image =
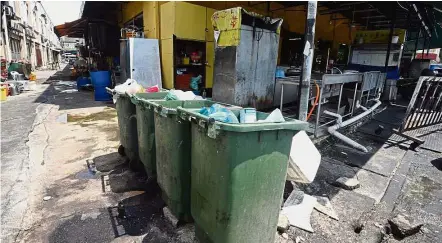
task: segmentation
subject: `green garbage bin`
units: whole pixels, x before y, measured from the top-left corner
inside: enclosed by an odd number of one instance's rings
[[[144,167],[142,163],[145,157],[139,155],[138,128],[139,124],[137,122],[137,109],[132,97],[126,94],[119,94],[116,105],[117,110],[118,122],[118,126],[120,130],[120,141],[121,145],[118,149],[118,151],[121,155],[126,156],[130,161],[130,166],[133,170],[138,171],[144,171]],[[167,96],[167,92],[157,92],[155,93],[140,93],[135,95],[140,99],[163,99]]]
[[[179,101],[150,101],[146,102],[151,104],[154,109],[156,156],[157,181],[162,191],[162,197],[173,214],[180,220],[187,221],[192,221],[190,213],[190,156],[191,152],[190,148],[191,144],[190,129],[190,122],[177,118],[177,107],[194,108],[201,108],[206,106],[210,106],[216,102],[205,100]]]
[[[143,166],[140,162],[138,151],[137,120],[136,113],[136,106],[132,102],[130,97],[126,94],[119,94],[116,104],[117,115],[120,133],[120,141],[121,145],[118,150],[120,154],[129,158],[130,162],[130,167],[137,171],[143,170]],[[167,92],[159,92],[155,93],[141,93],[136,96],[147,99],[153,98],[158,99],[162,99],[166,96]]]
[[[201,114],[197,110],[178,108],[179,116],[184,120],[191,120],[191,135],[192,139],[191,150],[191,214],[195,222],[196,235],[200,242],[229,243],[245,242],[264,243],[273,242],[277,226],[278,217],[281,205],[292,138],[297,132],[308,128],[308,123],[286,118],[286,122],[280,123],[265,123],[233,124],[217,122]],[[266,118],[269,114],[257,112],[258,121]],[[238,116],[240,112],[232,111]]]
[[[131,100],[135,107],[136,111],[136,118],[137,122],[136,127],[137,131],[136,135],[137,139],[138,152],[139,158],[142,163],[142,165],[147,174],[149,179],[156,177],[156,169],[155,138],[154,127],[153,110],[147,102],[149,100],[164,100],[168,92],[157,92],[155,93],[138,93],[131,96]]]

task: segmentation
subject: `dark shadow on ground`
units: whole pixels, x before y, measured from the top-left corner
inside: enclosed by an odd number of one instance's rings
[[[45,80],[41,83],[46,84],[50,84],[55,81],[75,81],[70,75],[71,70],[70,72],[71,65],[67,64],[62,70],[58,71],[46,80]]]
[[[35,99],[34,103],[48,103],[60,106],[59,107],[59,110],[65,110],[82,108],[106,106],[115,108],[115,106],[112,101],[102,102],[104,101],[95,101],[93,89],[84,89],[77,91],[76,81],[70,80],[70,73],[69,64],[62,70],[57,72],[45,81],[43,84],[50,84],[46,90],[38,97]]]
[[[118,187],[118,192],[125,192],[124,194],[107,191],[106,195],[119,203],[112,207],[102,208],[87,212],[80,212],[68,218],[58,225],[49,236],[49,243],[104,242],[110,242],[116,238],[121,238],[122,242],[133,242],[135,238],[129,237],[146,235],[142,238],[142,242],[162,243],[179,242],[195,242],[193,225],[184,225],[177,229],[164,217],[163,210],[165,204],[161,197],[161,191],[155,180],[147,182],[146,178],[138,175],[143,174],[131,171],[125,158],[115,152],[109,154],[96,157],[88,162],[88,170],[99,175],[108,175],[110,187],[114,185]],[[128,194],[132,196],[123,196]]]
[[[437,158],[439,159],[435,159],[431,161],[431,164],[436,168],[441,171],[442,171],[442,158]]]
[[[354,148],[331,136],[319,144],[316,145],[321,154],[321,163],[314,181],[310,184],[305,184],[297,183],[298,187],[308,194],[316,196],[322,196],[326,195],[330,200],[343,189],[334,185],[336,180],[340,177],[346,177],[350,178],[357,177],[358,172],[363,169],[373,174],[373,180],[377,177],[386,178],[392,174],[401,157],[390,156],[396,153],[405,153],[407,146],[401,148],[401,143],[389,140],[393,134],[391,129],[400,127],[405,111],[403,108],[389,107],[384,106],[371,120],[369,116],[359,124],[355,124],[339,131],[367,148],[368,152],[366,153]],[[379,129],[379,125],[383,125],[383,129]]]

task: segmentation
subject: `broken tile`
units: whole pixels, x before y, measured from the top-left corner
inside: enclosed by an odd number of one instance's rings
[[[313,209],[317,202],[317,200],[315,197],[305,194],[302,203],[283,208],[282,213],[286,215],[288,217],[290,224],[291,225],[307,231],[310,232],[314,232],[310,222],[311,212],[312,214]]]

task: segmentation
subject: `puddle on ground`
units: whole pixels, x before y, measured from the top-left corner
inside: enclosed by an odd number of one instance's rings
[[[116,110],[114,109],[107,109],[100,112],[90,114],[86,115],[78,115],[68,114],[67,117],[67,122],[75,122],[79,124],[80,125],[86,126],[88,124],[84,124],[84,122],[90,122],[103,120],[105,121],[110,120],[116,117],[117,115]]]
[[[92,172],[88,169],[81,171],[75,175],[75,178],[77,179],[86,180],[93,179],[97,179],[100,177],[97,174]]]

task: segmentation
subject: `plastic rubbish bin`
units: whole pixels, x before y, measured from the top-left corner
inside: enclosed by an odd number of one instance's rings
[[[127,156],[130,161],[130,166],[133,170],[138,171],[144,171],[144,166],[140,162],[139,150],[138,145],[138,137],[137,126],[138,126],[136,114],[136,107],[127,94],[119,94],[116,103],[116,107],[119,127],[120,137],[120,142],[121,144],[118,150],[121,156]],[[141,93],[137,94],[138,97],[148,99],[152,98],[157,99],[162,99],[166,96],[167,92],[160,92],[156,93]],[[108,91],[108,93],[113,91]]]
[[[128,128],[130,136],[137,140],[131,139],[131,146],[137,146],[138,155],[143,167],[147,174],[149,179],[154,177],[156,175],[155,171],[155,152],[154,131],[153,110],[149,109],[148,100],[164,100],[164,99],[168,92],[156,92],[152,93],[138,93],[131,96],[131,114],[127,114],[126,117],[136,120],[136,126]],[[120,134],[121,132],[121,124],[120,126]],[[123,134],[119,135],[123,138]],[[127,142],[129,138],[125,138]]]
[[[94,87],[94,97],[96,101],[108,101],[112,100],[112,99],[111,95],[107,92],[106,87],[110,87],[111,85],[111,81],[110,72],[108,71],[98,71],[94,72],[90,72],[90,75],[92,83]]]
[[[191,135],[192,139],[191,148],[191,213],[195,222],[196,235],[200,242],[228,243],[247,242],[259,242],[266,243],[274,241],[280,207],[282,199],[292,138],[298,131],[308,129],[308,123],[286,118],[286,122],[278,123],[245,123],[233,124],[217,122],[201,114],[197,110],[178,108],[179,117],[183,120],[191,120]],[[257,119],[262,120],[268,117],[267,113],[257,112]],[[239,111],[233,111],[238,117]]]
[[[162,191],[162,197],[173,214],[180,220],[188,222],[192,220],[190,213],[190,149],[191,145],[190,136],[190,122],[179,119],[177,115],[177,107],[194,108],[200,108],[210,106],[216,102],[205,100],[179,101],[150,101],[146,102],[150,104],[154,111],[155,140],[156,156],[156,163],[157,181]]]

